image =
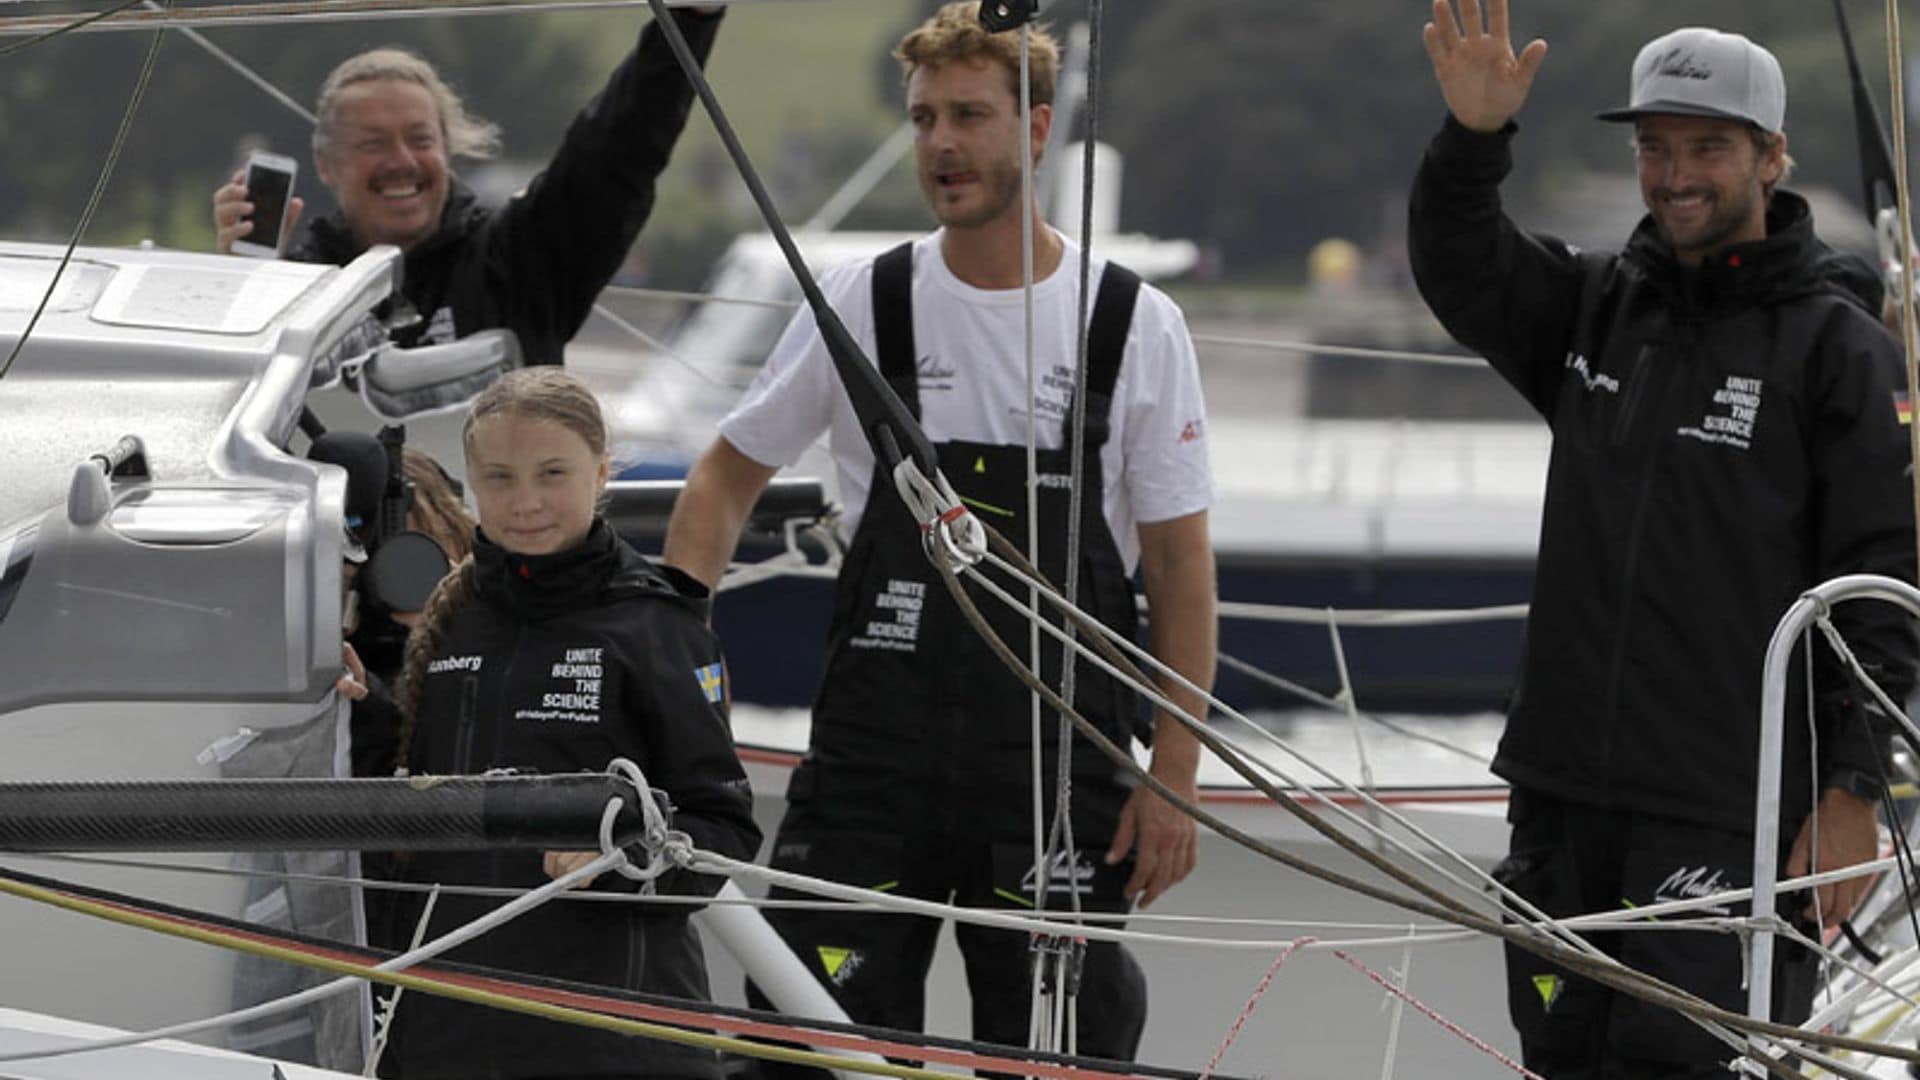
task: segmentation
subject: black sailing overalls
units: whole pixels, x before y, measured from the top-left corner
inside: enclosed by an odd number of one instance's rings
[[[920,529],[877,464],[866,509],[838,577],[826,667],[814,709],[810,751],[790,781],[788,810],[776,837],[772,866],[847,883],[966,906],[1030,909],[1035,905],[1030,691],[978,640],[921,547]],[[766,916],[856,1021],[919,1031],[924,1023],[924,985],[940,923],[912,915],[770,910]],[[1101,451],[1139,283],[1137,275],[1109,263],[1090,320],[1078,605],[1131,640],[1138,620],[1133,589],[1102,509]],[[1121,912],[1132,858],[1109,868],[1103,861],[1130,789],[1118,769],[1080,736],[1072,741],[1072,817],[1077,853],[1063,853],[1048,870],[1047,909],[1065,910],[1076,887],[1083,910]],[[965,959],[975,1039],[1025,1046],[1031,996],[1030,952],[1026,934],[957,924],[956,939]],[[1095,942],[1088,951],[1077,1012],[1081,1054],[1131,1060],[1145,1021],[1145,976],[1121,946]],[[1024,549],[1027,536],[1026,447],[955,441],[937,445],[940,469],[974,513]],[[903,244],[874,262],[873,299],[879,370],[916,418],[921,414],[911,309],[912,246]],[[1061,449],[1037,450],[1040,568],[1063,591],[1071,452],[1070,429]],[[1121,746],[1143,728],[1136,699],[1084,660],[1076,669],[1076,707]],[[975,603],[1016,655],[1028,656],[1028,622],[977,585],[968,585]],[[1051,821],[1057,763],[1056,714],[1043,714],[1045,816]],[[1061,648],[1043,635],[1041,675],[1052,686],[1060,683]],[[1001,586],[1025,601],[1026,589],[989,570]]]

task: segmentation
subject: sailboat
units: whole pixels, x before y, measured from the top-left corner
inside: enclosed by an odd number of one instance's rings
[[[0,486],[0,779],[204,778],[268,770],[337,774],[341,704],[327,692],[337,668],[344,478],[288,450],[310,394],[347,386],[372,418],[398,419],[450,403],[438,391],[513,363],[510,343],[491,339],[420,357],[384,350],[375,308],[393,290],[396,253],[376,250],[346,268],[284,266],[162,251],[0,246],[0,344],[12,349],[33,327],[29,350],[0,380],[6,484]],[[1402,1022],[1410,997],[1465,1030],[1505,1032],[1496,943],[1486,937],[1433,945],[1433,926],[1305,878],[1277,874],[1246,851],[1208,842],[1201,876],[1176,892],[1177,910],[1147,912],[1136,924],[1168,933],[1143,953],[1166,987],[1145,1056],[1197,1064],[1228,1031],[1240,1032],[1226,1066],[1301,1062],[1307,1045],[1348,1067],[1387,1032],[1432,1075],[1486,1069],[1488,1057],[1447,1030]],[[137,1029],[225,1006],[236,976],[231,957],[10,899],[0,909],[0,1002]],[[248,881],[286,882],[285,876],[233,877],[224,857],[179,860],[193,872],[10,857],[9,866],[232,916],[291,902],[291,892],[250,892]],[[1436,840],[1484,867],[1504,845],[1498,796],[1469,757],[1462,790],[1419,790],[1399,808]],[[1360,864],[1244,788],[1218,791],[1213,801],[1228,824],[1344,867]],[[1305,937],[1369,936],[1372,983],[1308,949]],[[777,815],[782,761],[771,755],[753,762],[762,815]],[[102,1076],[150,1064],[80,1066],[0,1065],[18,1075]],[[1252,938],[1212,952],[1176,951],[1173,935]],[[1208,919],[1204,930],[1156,919],[1188,911]],[[1293,965],[1270,1000],[1260,976]],[[44,1029],[50,1021],[0,1017],[12,1031]],[[1263,1009],[1262,1022],[1241,1033],[1233,1019]],[[1370,787],[1386,790],[1399,778],[1376,774]]]

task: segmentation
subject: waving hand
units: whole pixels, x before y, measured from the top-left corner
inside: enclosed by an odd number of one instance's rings
[[[1508,24],[1508,0],[1488,0],[1484,27],[1480,0],[1459,0],[1459,18],[1456,22],[1453,0],[1433,0],[1433,21],[1426,24],[1422,36],[1444,98],[1455,119],[1464,126],[1480,132],[1496,132],[1521,109],[1547,52],[1547,42],[1538,38],[1529,43],[1517,57],[1513,51]]]

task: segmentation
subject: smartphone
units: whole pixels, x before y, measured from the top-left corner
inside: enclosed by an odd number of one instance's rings
[[[250,218],[254,226],[252,232],[233,243],[232,250],[237,254],[268,258],[279,257],[285,245],[284,225],[297,171],[297,163],[292,157],[255,150],[248,158],[245,175],[245,185],[254,208]]]

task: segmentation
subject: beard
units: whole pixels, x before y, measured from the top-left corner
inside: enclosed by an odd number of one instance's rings
[[[964,228],[979,227],[1010,213],[1019,203],[1021,188],[1021,173],[1017,156],[976,166],[972,171],[978,176],[972,189],[958,200],[946,199],[947,193],[929,171],[923,171],[922,184],[934,214],[943,226]]]
[[[1768,196],[1750,177],[1748,181],[1722,190],[1709,190],[1708,211],[1704,217],[1691,216],[1681,221],[1664,200],[1669,192],[1657,191],[1647,203],[1661,237],[1676,254],[1706,255],[1742,239],[1754,218],[1756,203],[1763,207]]]

